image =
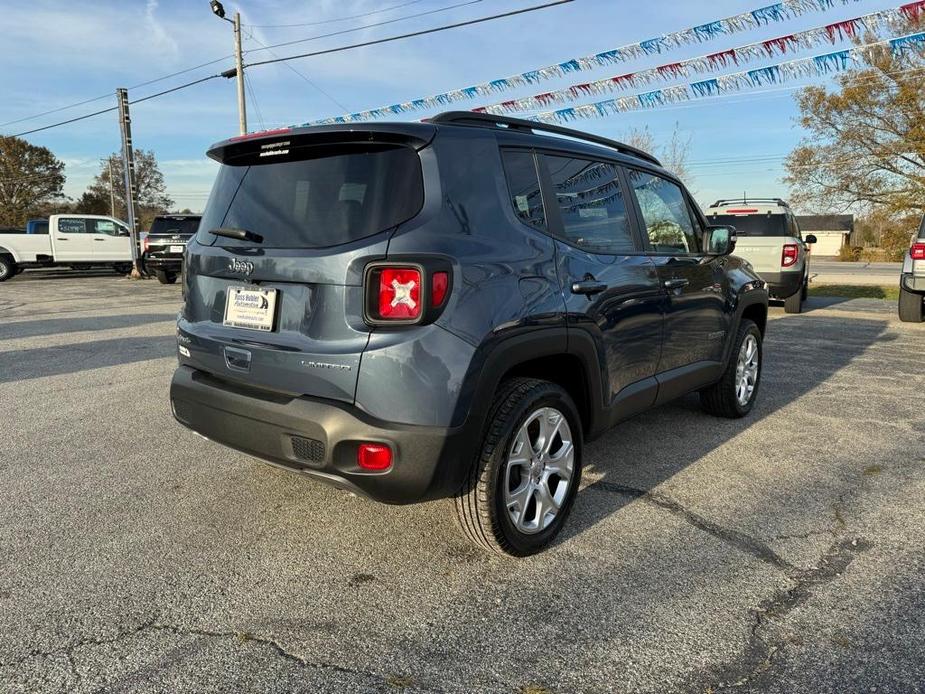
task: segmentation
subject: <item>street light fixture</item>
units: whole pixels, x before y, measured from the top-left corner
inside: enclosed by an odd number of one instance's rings
[[[235,69],[226,71],[220,74],[229,78],[233,76],[237,76],[237,97],[239,116],[239,126],[240,134],[244,136],[247,132],[243,55],[241,43],[241,25],[240,12],[235,12],[233,21],[225,17],[225,10],[220,0],[210,0],[210,8],[217,17],[233,24],[234,28],[234,52],[236,64]]]

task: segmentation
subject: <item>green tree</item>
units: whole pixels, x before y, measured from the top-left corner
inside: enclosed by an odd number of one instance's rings
[[[821,86],[810,86],[798,93],[799,122],[809,133],[787,158],[785,182],[791,187],[793,203],[820,211],[853,209],[863,213],[875,210],[892,218],[925,212],[925,93],[921,81],[925,58],[913,51],[896,57],[889,49],[874,49],[869,52],[870,68],[839,76],[834,91]]]
[[[0,225],[23,226],[28,218],[35,215],[45,206],[63,199],[64,163],[57,159],[49,149],[31,144],[22,138],[0,136]]]
[[[149,227],[154,216],[167,212],[173,206],[173,200],[167,195],[165,182],[153,152],[137,149],[134,154],[135,162],[136,196],[136,222],[140,230]],[[110,214],[110,158],[103,158],[101,162],[101,169],[78,202],[88,208],[79,210],[85,213]],[[121,155],[113,154],[111,158],[113,179],[113,191],[115,199],[115,216],[123,220],[127,219],[125,200],[124,173],[123,161]]]

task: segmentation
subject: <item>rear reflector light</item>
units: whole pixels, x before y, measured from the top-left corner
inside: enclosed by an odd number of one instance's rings
[[[421,314],[421,287],[422,279],[420,270],[407,268],[383,268],[378,271],[379,278],[378,287],[378,304],[379,318],[387,320],[406,320],[418,318]]]
[[[782,267],[789,267],[793,265],[797,262],[799,253],[798,246],[795,244],[785,244],[783,247],[781,263]]]
[[[913,260],[925,260],[925,243],[916,243],[912,245],[910,252]]]
[[[438,271],[433,274],[431,285],[431,306],[436,308],[442,305],[447,293],[448,285],[448,273],[444,271]]]
[[[366,470],[379,471],[385,470],[391,467],[392,463],[392,452],[389,446],[383,444],[363,443],[359,445],[357,453],[357,463],[359,467]]]

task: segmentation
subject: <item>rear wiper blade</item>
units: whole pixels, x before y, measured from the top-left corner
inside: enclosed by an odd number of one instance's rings
[[[210,233],[214,235],[245,241],[251,241],[257,243],[261,243],[264,238],[260,235],[244,229],[236,228],[226,228],[222,227],[211,230]]]

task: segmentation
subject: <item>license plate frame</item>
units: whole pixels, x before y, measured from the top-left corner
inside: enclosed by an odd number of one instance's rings
[[[182,254],[185,250],[185,246],[181,245],[170,245],[168,251],[170,253],[178,254]]]
[[[266,288],[254,286],[229,286],[226,293],[225,310],[223,320],[223,326],[260,332],[273,332],[275,328],[276,316],[276,310],[278,302],[278,290],[274,288]]]

